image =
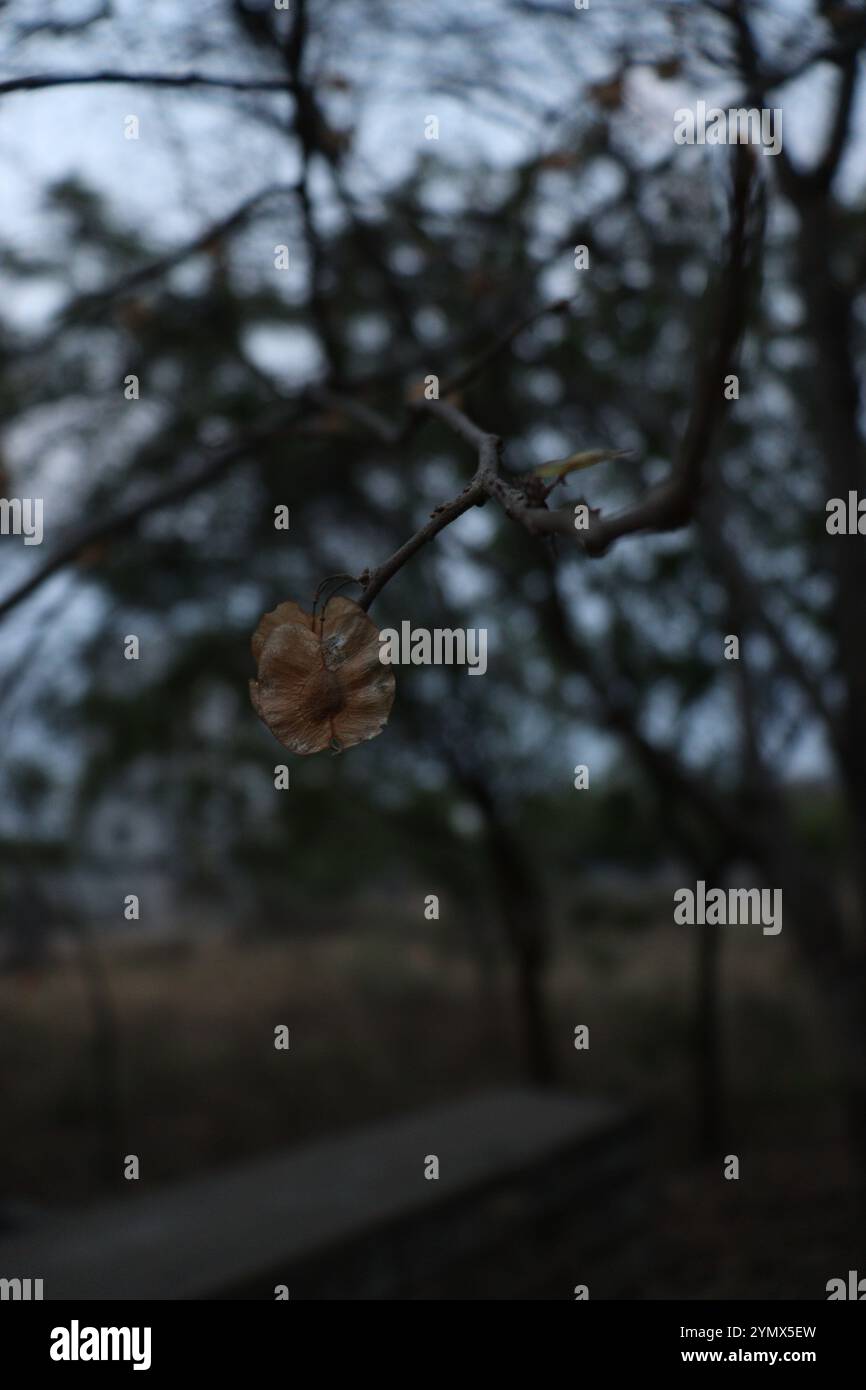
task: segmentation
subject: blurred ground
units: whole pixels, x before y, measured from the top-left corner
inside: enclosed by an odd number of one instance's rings
[[[664,1201],[660,1212],[662,1260],[658,1285],[649,1297],[705,1299],[825,1299],[827,1280],[857,1267],[859,1242],[852,1232],[853,1176],[840,1135],[795,1140],[791,1127],[781,1132],[778,1146],[750,1154],[748,1173],[742,1173],[739,1184],[718,1181],[718,1166],[703,1164],[693,1171],[677,1171],[664,1186]]]
[[[119,1025],[123,1149],[141,1157],[143,1187],[283,1146],[520,1076],[519,1047],[510,1027],[506,976],[459,950],[446,925],[414,922],[354,932],[333,927],[299,938],[175,935],[156,940],[140,935],[99,941]],[[717,1160],[695,1162],[693,1143],[695,1077],[688,1070],[693,937],[670,925],[645,928],[601,922],[560,942],[552,986],[563,1085],[578,1092],[614,1095],[651,1107],[660,1198],[646,1297],[821,1297],[827,1277],[854,1267],[845,1243],[850,1222],[851,1178],[819,1022],[783,934],[771,951],[749,929],[733,928],[724,943],[724,1036],[730,1088],[725,1137]],[[0,977],[0,1045],[9,1082],[4,1108],[12,1143],[3,1147],[0,1193],[10,1209],[92,1200],[124,1182],[105,1180],[105,1154],[118,1152],[96,1075],[86,988],[72,942],[43,964]],[[723,1157],[732,1151],[742,1158],[739,1184],[722,1180]],[[577,1022],[590,1025],[590,1050],[577,1053],[571,1042]],[[275,1051],[272,1030],[281,1022],[291,1028],[290,1052]]]

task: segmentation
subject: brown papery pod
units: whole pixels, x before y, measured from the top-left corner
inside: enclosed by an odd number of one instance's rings
[[[391,669],[380,662],[379,630],[361,607],[346,597],[329,599],[320,615],[307,614],[297,603],[288,600],[261,618],[252,640],[252,652],[257,665],[257,679],[250,680],[250,695],[257,714],[286,749],[303,756],[330,749],[337,752],[379,735],[387,722],[395,695],[395,678]]]

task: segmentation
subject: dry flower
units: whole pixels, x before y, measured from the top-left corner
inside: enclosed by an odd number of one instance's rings
[[[387,722],[394,699],[395,683],[394,673],[379,661],[379,631],[366,612],[350,599],[339,596],[329,600],[319,615],[307,613],[290,600],[262,616],[251,643],[258,677],[250,682],[251,700],[258,715],[286,749],[305,756],[328,749],[336,752],[378,735]]]

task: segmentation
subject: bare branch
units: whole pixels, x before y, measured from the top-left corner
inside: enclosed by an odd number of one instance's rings
[[[840,40],[813,51],[788,68],[779,67],[758,72],[746,93],[746,100],[759,100],[763,94],[773,89],[786,85],[802,76],[814,66],[823,63],[843,65],[858,54],[866,44],[866,13],[861,20],[851,25],[847,34]]]
[[[790,193],[796,188],[812,188],[819,191],[829,188],[847,146],[859,75],[859,52],[866,43],[866,16],[850,25],[848,32],[840,43],[812,54],[787,71],[769,71],[763,67],[744,0],[729,0],[714,6],[733,26],[736,41],[739,71],[747,86],[746,100],[763,107],[769,89],[787,84],[820,62],[830,62],[840,66],[842,73],[838,97],[825,152],[814,169],[804,170],[797,167],[783,147],[778,151],[780,182]]]
[[[460,495],[436,508],[427,522],[406,542],[384,562],[374,570],[364,572],[358,579],[364,587],[358,602],[360,607],[366,610],[388,582],[418,551],[442,530],[475,505],[483,505],[487,495],[479,475],[480,469]]]
[[[343,411],[391,446],[408,437],[424,414],[438,419],[475,451],[479,459],[473,479],[457,497],[437,508],[424,526],[379,567],[363,574],[361,606],[367,608],[385,585],[419,549],[471,507],[493,498],[508,517],[534,534],[557,533],[568,535],[591,555],[602,555],[617,538],[634,531],[671,529],[687,523],[699,496],[703,465],[723,404],[723,379],[732,362],[744,327],[748,300],[748,272],[753,243],[746,231],[754,171],[754,153],[746,146],[738,146],[736,154],[730,253],[720,288],[721,318],[715,350],[698,376],[692,414],[673,476],[632,509],[605,519],[595,514],[587,531],[576,531],[572,510],[549,511],[532,478],[503,478],[498,468],[502,442],[497,435],[484,431],[451,401],[410,401],[410,417],[404,429],[393,427],[377,412],[324,387],[307,394],[306,407],[315,398]],[[0,618],[90,545],[135,527],[144,515],[182,499],[211,482],[256,447],[295,421],[282,420],[277,426],[260,432],[223,452],[191,476],[78,533],[26,581],[0,602]],[[513,324],[491,347],[462,370],[446,388],[451,392],[475,377],[528,325],[546,312],[562,312],[567,302],[558,301]],[[180,250],[137,273],[135,284],[205,245],[213,233],[212,229]],[[278,190],[269,188],[236,210],[221,226],[236,226],[256,202]]]
[[[409,540],[376,569],[366,571],[358,578],[364,589],[358,603],[366,610],[388,581],[429,541],[448,525],[475,505],[482,505],[489,498],[495,499],[510,518],[526,524],[527,508],[526,494],[519,484],[511,484],[500,476],[498,463],[503,444],[499,437],[480,428],[461,410],[450,402],[421,400],[411,403],[416,417],[426,413],[438,419],[478,453],[478,463],[472,480],[457,497],[435,509],[430,518]]]
[[[416,412],[424,411],[438,417],[478,453],[478,464],[472,480],[458,496],[436,508],[428,521],[402,546],[377,568],[363,573],[358,580],[364,587],[358,604],[366,610],[391,578],[430,540],[473,506],[482,505],[491,494],[490,485],[498,472],[498,461],[501,443],[497,436],[485,433],[452,404],[436,401],[424,401],[413,404]]]
[[[635,505],[609,517],[590,514],[587,529],[575,530],[573,509],[525,511],[519,519],[536,533],[557,533],[581,542],[589,556],[602,556],[618,538],[641,531],[670,531],[688,524],[700,499],[707,456],[725,407],[724,380],[735,368],[737,353],[747,320],[751,285],[761,239],[762,219],[754,206],[757,172],[755,152],[748,145],[735,146],[733,187],[727,261],[716,292],[717,329],[698,343],[698,364],[691,413],[672,474]]]
[[[340,412],[388,445],[395,445],[405,437],[404,429],[394,424],[385,416],[365,403],[345,394],[338,393],[324,386],[310,388],[306,393],[308,399],[326,408]]]
[[[187,259],[205,250],[212,244],[236,231],[262,203],[276,196],[295,195],[299,192],[298,184],[275,184],[267,187],[245,199],[237,208],[173,251],[122,277],[106,287],[81,296],[67,308],[66,317],[76,311],[98,311],[117,298],[137,290],[143,285],[168,273]]]
[[[561,534],[582,545],[588,555],[602,556],[616,539],[636,531],[677,529],[689,522],[700,496],[705,459],[724,405],[723,379],[731,368],[745,324],[749,297],[750,264],[755,248],[755,238],[749,236],[747,224],[754,178],[754,152],[745,145],[736,147],[729,257],[719,288],[720,321],[713,350],[698,372],[691,417],[682,443],[679,459],[671,477],[631,508],[607,518],[591,512],[587,529],[576,529],[573,509],[549,510],[527,478],[509,481],[499,474],[500,437],[484,431],[451,401],[411,401],[412,412],[428,414],[438,419],[478,453],[478,465],[472,481],[460,496],[435,511],[429,522],[379,568],[360,577],[365,587],[360,603],[366,609],[392,576],[426,543],[470,507],[489,497],[497,502],[508,517],[534,534]],[[478,359],[483,367],[490,359],[491,352]],[[469,379],[466,371],[455,379]]]
[[[815,713],[825,724],[835,739],[838,733],[838,722],[825,697],[819,674],[811,670],[790,641],[782,625],[773,618],[768,608],[764,588],[743,562],[735,546],[726,539],[722,532],[721,518],[725,509],[725,494],[719,488],[713,494],[713,514],[710,518],[705,512],[700,515],[701,536],[708,555],[727,589],[731,608],[744,615],[767,635],[775,650],[779,669],[802,691]]]
[[[284,54],[289,87],[294,103],[293,129],[300,145],[301,175],[298,188],[301,212],[310,264],[309,307],[332,378],[339,383],[344,375],[344,353],[334,319],[332,302],[326,291],[328,258],[317,224],[310,188],[310,177],[313,158],[322,150],[324,122],[313,92],[303,74],[308,25],[305,0],[295,0],[291,25],[285,45]]]
[[[504,479],[498,471],[502,442],[497,435],[484,431],[451,401],[411,401],[412,412],[435,417],[478,453],[478,464],[472,481],[458,497],[438,508],[423,527],[378,568],[359,577],[364,587],[360,603],[366,609],[384,586],[419,549],[464,512],[488,498],[495,499],[507,516],[534,534],[554,533],[569,536],[594,557],[603,554],[617,538],[637,531],[677,529],[691,518],[701,493],[705,460],[724,405],[724,377],[731,369],[745,325],[749,300],[750,275],[758,237],[750,234],[749,222],[755,174],[755,155],[748,146],[736,146],[728,259],[719,287],[719,322],[714,345],[698,372],[691,415],[673,475],[632,508],[607,518],[591,513],[588,529],[576,530],[573,509],[549,510],[527,478]],[[520,323],[454,381],[466,381],[520,331]]]
[[[78,530],[47,559],[38,569],[0,601],[0,620],[56,573],[75,560],[90,547],[114,539],[135,529],[146,516],[182,501],[219,479],[237,464],[245,461],[258,450],[284,435],[299,419],[301,411],[297,406],[291,414],[284,412],[269,425],[261,428],[240,441],[217,452],[199,468],[173,483],[146,496],[125,508]]]
[[[827,189],[831,185],[848,143],[859,78],[859,66],[857,57],[853,56],[843,65],[832,125],[825,151],[818,165],[809,175],[810,180],[818,189]]]
[[[189,71],[185,73],[134,72],[112,69],[105,69],[87,73],[49,73],[25,75],[0,81],[0,96],[23,91],[29,91],[68,86],[107,84],[130,84],[182,89],[196,87],[217,88],[236,91],[258,91],[287,94],[286,78],[264,79],[257,77],[235,77]]]
[[[440,395],[445,398],[464,388],[486,369],[522,332],[540,319],[550,314],[558,314],[566,312],[572,300],[565,298],[553,302],[533,311],[514,322],[487,348],[480,353],[461,370],[440,387]]]

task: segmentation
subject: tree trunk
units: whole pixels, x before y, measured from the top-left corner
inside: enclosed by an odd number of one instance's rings
[[[706,924],[697,932],[695,1018],[696,1148],[699,1158],[708,1158],[719,1153],[723,1137],[726,1114],[721,1027],[721,993],[720,986],[721,928],[715,925]]]
[[[116,1012],[102,955],[92,930],[84,922],[76,925],[79,944],[79,963],[88,999],[92,1026],[91,1049],[96,1123],[99,1149],[98,1167],[107,1184],[115,1183],[121,1174],[124,1155],[124,1122],[120,1071],[119,1034]]]
[[[556,1081],[558,1073],[545,987],[545,977],[549,954],[549,928],[544,890],[525,846],[500,814],[491,789],[481,778],[464,772],[461,776],[462,786],[472,797],[484,820],[487,854],[504,932],[515,977],[515,995],[527,1077],[535,1085],[550,1085]]]

